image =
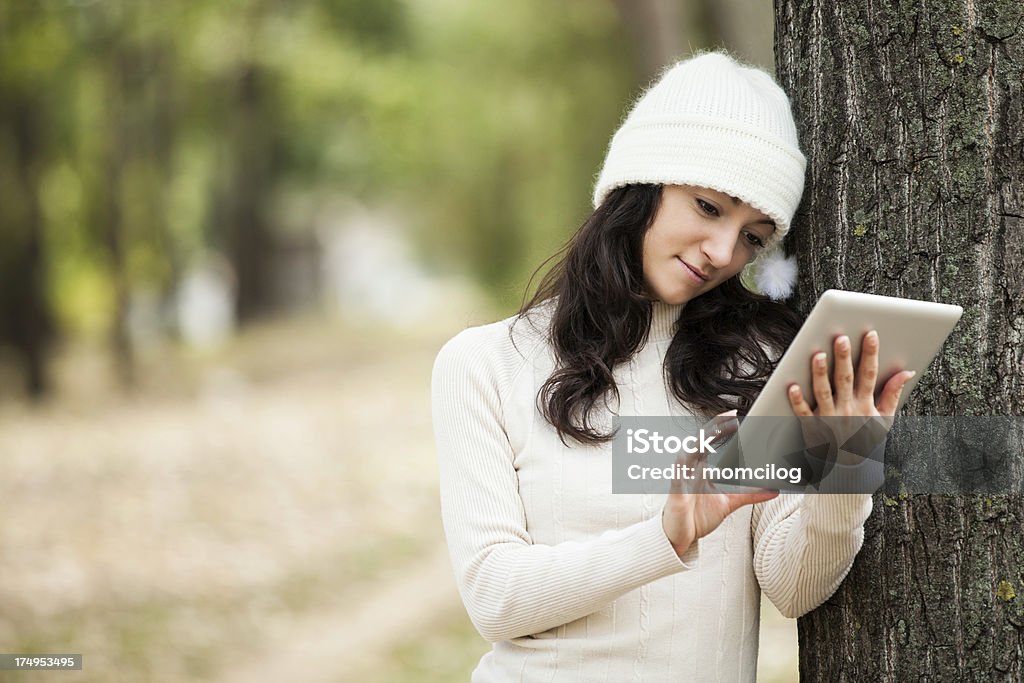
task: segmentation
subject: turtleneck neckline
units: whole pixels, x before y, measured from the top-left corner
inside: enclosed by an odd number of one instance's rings
[[[676,323],[685,305],[686,304],[669,304],[659,301],[654,301],[652,304],[652,314],[650,331],[648,338],[652,341],[670,340],[674,336],[676,329]]]

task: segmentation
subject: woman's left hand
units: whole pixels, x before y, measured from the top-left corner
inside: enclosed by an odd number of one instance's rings
[[[837,337],[834,343],[835,362],[834,373],[835,390],[830,384],[827,371],[827,357],[825,352],[819,352],[812,357],[812,387],[817,406],[813,411],[805,399],[799,386],[793,383],[789,388],[789,399],[795,414],[802,417],[817,416],[835,416],[894,417],[904,385],[917,374],[912,371],[900,371],[887,381],[876,404],[874,398],[874,389],[878,374],[879,337],[876,331],[872,330],[865,334],[862,344],[862,351],[856,378],[854,374],[850,340],[845,334]]]
[[[905,370],[897,373],[887,381],[876,405],[874,389],[878,374],[879,339],[876,331],[872,330],[864,334],[856,377],[853,367],[850,339],[843,334],[834,341],[834,389],[828,377],[826,352],[819,352],[812,357],[812,388],[816,406],[812,411],[798,384],[791,384],[788,395],[794,414],[803,418],[817,417],[838,418],[825,420],[837,444],[847,444],[868,421],[872,422],[870,441],[876,445],[882,441],[891,426],[904,386],[917,373]],[[805,424],[805,436],[809,430]],[[878,421],[870,418],[884,418]],[[812,420],[805,423],[817,423]]]

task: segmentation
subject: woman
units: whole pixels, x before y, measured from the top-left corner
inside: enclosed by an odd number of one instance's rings
[[[739,279],[744,267],[778,250],[802,194],[804,167],[787,98],[769,75],[712,52],[678,63],[642,96],[612,140],[594,192],[595,211],[568,245],[565,255],[517,317],[464,331],[445,345],[435,363],[433,381],[434,422],[441,472],[442,515],[459,589],[474,625],[494,646],[474,672],[472,681],[633,681],[750,680],[755,678],[760,590],[788,616],[798,616],[825,601],[845,576],[861,543],[872,500],[866,495],[693,494],[677,490],[669,494],[612,495],[610,430],[614,415],[714,415],[749,407],[799,323],[787,307],[747,290]],[[909,372],[891,379],[876,407],[872,394],[878,339],[870,334],[855,378],[848,339],[837,339],[834,389],[818,356],[812,360],[819,414],[892,415]],[[789,396],[796,414],[813,414],[799,389]]]

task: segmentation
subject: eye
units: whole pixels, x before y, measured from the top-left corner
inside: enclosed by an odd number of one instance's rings
[[[717,217],[719,213],[718,209],[713,205],[705,200],[697,197],[696,201],[698,205],[703,212],[708,215]]]
[[[756,234],[751,232],[745,232],[744,235],[749,244],[758,248],[763,248],[765,244],[764,240]]]

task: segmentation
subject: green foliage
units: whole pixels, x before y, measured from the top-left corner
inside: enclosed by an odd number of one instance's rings
[[[310,197],[313,207],[336,197],[400,208],[424,257],[438,269],[464,270],[506,304],[517,301],[529,273],[570,234],[589,209],[590,188],[609,137],[630,97],[632,61],[612,3],[524,1],[500,4],[441,0],[429,3],[371,0],[305,0],[283,3],[249,0],[211,3],[98,0],[94,2],[2,3],[0,12],[0,176],[6,207],[0,223],[0,248],[16,238],[35,197],[41,207],[47,293],[63,330],[103,335],[117,315],[115,283],[171,293],[189,259],[205,249],[225,247],[225,211],[248,204],[276,233],[286,228],[268,212],[294,193]],[[25,161],[17,156],[25,141],[13,121],[15,106],[29,107],[40,131]],[[313,230],[309,216],[289,216],[303,230]]]
[[[408,41],[413,37],[410,32],[403,5],[400,0],[324,0],[319,7],[330,23],[330,28],[346,40],[367,49],[398,50],[408,45]]]
[[[433,257],[465,264],[477,278],[508,302],[517,300],[529,272],[570,234],[589,209],[590,188],[609,138],[628,99],[631,63],[611,7],[588,2],[551,3],[521,2],[498,14],[481,3],[446,4],[447,17],[437,12],[417,18],[425,38],[423,49],[437,57],[418,61],[424,71],[417,115],[421,120],[420,158],[433,164],[428,202],[420,229]]]

